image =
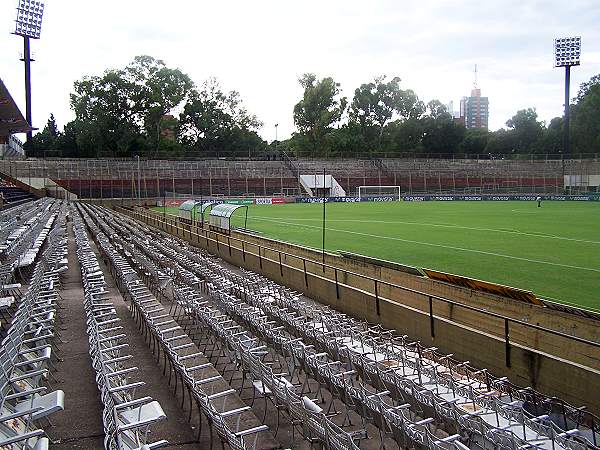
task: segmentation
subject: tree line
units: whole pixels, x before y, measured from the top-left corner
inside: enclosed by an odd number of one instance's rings
[[[320,79],[313,73],[303,74],[298,80],[304,92],[292,111],[296,130],[286,141],[268,143],[257,134],[263,123],[246,109],[238,91],[224,91],[216,79],[210,78],[198,86],[183,71],[167,67],[164,62],[149,56],[138,56],[124,68],[107,70],[100,76],[87,76],[75,82],[69,103],[76,116],[60,132],[52,114],[43,130],[25,147],[29,157],[130,157],[137,155],[151,158],[228,156],[235,157],[275,156],[280,150],[294,156],[309,157],[380,156],[437,154],[441,155],[470,154],[501,156],[515,154],[546,153],[562,153],[563,120],[560,116],[547,123],[539,120],[535,107],[521,110],[506,122],[506,128],[491,132],[481,129],[469,129],[454,120],[452,115],[439,100],[424,103],[413,90],[402,88],[400,77],[380,76],[356,89],[351,100],[344,96],[340,84],[330,77]],[[600,153],[600,74],[583,84],[570,105],[572,152],[577,153]]]

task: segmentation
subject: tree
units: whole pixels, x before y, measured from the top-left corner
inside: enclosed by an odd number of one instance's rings
[[[402,90],[399,84],[401,80],[398,76],[386,83],[386,76],[379,76],[372,82],[363,84],[355,90],[354,97],[350,107],[350,121],[359,125],[364,138],[367,143],[373,141],[373,134],[376,134],[377,144],[380,151],[384,129],[394,116],[399,116],[399,120],[406,120],[411,117],[419,117],[423,112],[423,106],[414,92],[410,90]]]
[[[130,143],[142,132],[136,120],[136,113],[133,109],[135,105],[130,97],[131,90],[126,80],[122,70],[108,70],[101,76],[85,77],[75,82],[74,91],[71,95],[71,107],[75,113],[79,133],[77,138],[78,146],[87,153],[97,156],[104,153],[114,156],[128,156]]]
[[[77,137],[79,133],[77,121],[71,121],[65,125],[63,132],[59,134],[56,143],[56,147],[59,153],[62,157],[71,158],[93,156],[82,153],[77,144]]]
[[[101,76],[87,76],[75,82],[74,91],[71,95],[71,106],[75,113],[79,134],[77,140],[79,147],[96,155],[106,152],[112,156],[131,156],[133,151],[139,152],[151,148],[158,152],[160,140],[160,123],[163,116],[182,103],[192,92],[193,84],[187,75],[176,69],[168,69],[164,63],[149,56],[138,56],[124,69],[108,70]]]
[[[324,138],[334,124],[339,122],[347,106],[347,99],[340,96],[339,84],[329,77],[318,80],[314,74],[306,73],[299,80],[300,85],[304,88],[303,98],[294,106],[294,122],[300,132],[307,136],[313,154],[321,154],[324,149]]]
[[[549,125],[545,130],[539,142],[539,148],[543,153],[558,154],[562,152],[563,144],[563,119],[560,117],[556,117],[551,120]]]
[[[161,122],[164,116],[190,98],[194,85],[190,78],[178,69],[167,68],[162,60],[157,60],[150,56],[145,55],[135,57],[133,62],[125,68],[124,73],[132,88],[132,100],[134,104],[134,110],[139,111],[142,116],[143,123],[145,130],[155,143],[155,153],[159,151],[161,132]]]
[[[203,83],[201,90],[193,95],[191,100],[185,105],[180,117],[184,140],[189,146],[208,155],[216,155],[225,149],[233,155],[243,155],[263,150],[266,145],[255,132],[263,125],[255,116],[249,113],[243,105],[239,93],[235,91],[224,93],[216,79],[212,78]]]
[[[600,152],[600,74],[593,77],[587,82],[582,84],[576,97],[577,103],[571,107],[572,117],[572,123],[571,134],[575,151],[582,153],[596,153]]]
[[[511,130],[514,136],[515,153],[535,153],[539,148],[539,141],[544,132],[544,127],[543,123],[537,120],[538,116],[535,108],[527,108],[529,109],[520,110],[510,119],[506,123],[507,127]]]
[[[410,118],[404,121],[400,120],[393,121],[388,124],[384,133],[384,145],[387,153],[416,153],[422,151],[423,123],[422,119],[418,118]]]
[[[485,149],[485,153],[493,155],[508,154],[516,153],[516,147],[515,134],[513,131],[509,131],[505,129],[500,129],[493,133],[492,132]]]
[[[447,110],[446,106],[439,101],[434,99],[427,103],[426,110],[426,115],[421,119],[423,132],[422,139],[423,150],[428,153],[451,154],[455,153],[463,140],[465,135],[465,126],[455,123],[452,116]]]
[[[450,155],[456,152],[464,138],[466,129],[463,125],[455,123],[450,116],[443,115],[437,119],[430,117],[424,118],[422,145],[423,143],[423,150],[427,153],[434,153]]]
[[[468,154],[484,154],[491,134],[488,130],[484,129],[476,128],[466,129],[464,138],[460,146],[461,152]]]
[[[440,120],[447,121],[452,120],[452,115],[448,112],[447,107],[438,100],[434,99],[427,103],[426,108],[426,113],[428,117],[434,120]]]
[[[41,157],[45,157],[51,155],[56,157],[57,149],[56,143],[60,135],[53,113],[51,113],[46,125],[42,131],[33,136],[32,142],[28,149],[28,156]]]

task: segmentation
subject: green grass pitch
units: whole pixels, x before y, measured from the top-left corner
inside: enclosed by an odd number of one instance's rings
[[[343,250],[410,265],[429,268],[531,290],[541,297],[600,311],[600,203],[574,202],[544,202],[540,209],[535,202],[514,201],[508,202],[430,202],[351,203],[327,203],[326,208],[326,227],[325,246],[328,251]],[[323,204],[287,204],[283,205],[249,206],[247,228],[260,232],[264,236],[321,249]],[[233,225],[243,226],[243,211],[234,214]],[[167,208],[168,213],[177,214],[177,208]]]

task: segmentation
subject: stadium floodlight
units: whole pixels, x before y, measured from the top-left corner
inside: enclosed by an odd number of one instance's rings
[[[44,3],[33,0],[18,0],[15,34],[25,37],[36,39],[40,39],[43,12],[44,8]]]
[[[18,0],[16,24],[14,34],[22,36],[24,40],[24,46],[23,59],[25,67],[25,82],[26,104],[26,119],[29,125],[32,126],[31,99],[31,76],[30,65],[32,61],[30,51],[30,39],[40,39],[42,20],[44,8],[44,3],[36,0]],[[32,138],[32,131],[27,131],[27,142],[30,143]]]
[[[578,37],[556,38],[554,41],[554,67],[562,67],[580,65],[581,43],[581,37],[577,36]]]
[[[580,65],[581,47],[581,36],[563,37],[554,39],[554,67],[565,67],[565,96],[564,105],[565,111],[564,116],[563,139],[563,160],[570,157],[569,141],[570,119],[570,100],[569,96],[570,84],[570,67]],[[563,177],[564,175],[564,161],[563,163]]]

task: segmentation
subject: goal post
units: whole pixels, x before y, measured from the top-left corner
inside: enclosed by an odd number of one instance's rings
[[[363,197],[386,196],[393,196],[399,201],[401,197],[401,186],[386,186],[372,185],[370,186],[358,186],[358,196],[362,198]]]

